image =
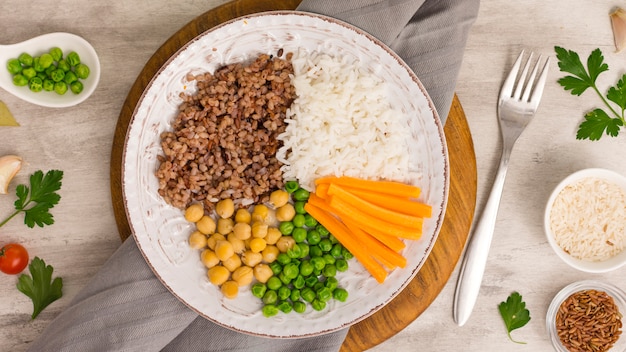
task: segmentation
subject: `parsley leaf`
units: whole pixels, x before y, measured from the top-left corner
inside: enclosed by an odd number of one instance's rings
[[[56,193],[61,188],[62,182],[63,172],[58,170],[50,170],[44,175],[40,169],[30,176],[30,187],[22,184],[17,186],[16,192],[17,200],[13,203],[16,211],[0,223],[0,227],[21,212],[25,213],[24,222],[28,227],[32,228],[36,225],[40,227],[54,223],[53,215],[48,211],[52,208],[60,201],[60,195]]]
[[[601,73],[609,70],[608,66],[604,61],[603,55],[599,48],[592,51],[588,58],[586,68],[576,52],[555,46],[560,71],[572,74],[572,76],[566,76],[556,81],[573,95],[581,95],[590,87],[596,92],[613,116],[601,109],[597,108],[585,114],[585,119],[579,126],[576,137],[578,139],[598,140],[605,134],[614,137],[618,135],[621,128],[626,122],[623,115],[626,108],[626,73],[614,87],[610,87],[605,98],[600,92],[596,84],[596,80]],[[609,103],[609,101],[620,107],[621,113],[617,112]]]
[[[52,280],[53,267],[45,264],[42,259],[35,257],[29,265],[29,270],[32,276],[28,276],[27,274],[23,274],[18,278],[17,289],[32,299],[34,308],[31,318],[35,319],[41,311],[53,302],[62,297],[62,286],[63,288],[62,278],[58,277]]]
[[[530,313],[525,307],[526,303],[522,301],[521,295],[517,292],[512,292],[505,302],[501,302],[498,306],[498,308],[506,326],[509,339],[514,342],[522,344],[526,342],[519,342],[512,339],[511,335],[511,331],[525,326],[530,320]]]

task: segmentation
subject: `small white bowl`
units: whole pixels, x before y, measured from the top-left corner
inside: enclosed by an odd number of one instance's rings
[[[601,261],[587,261],[579,259],[569,254],[558,245],[554,237],[550,224],[550,218],[553,204],[558,195],[565,187],[569,185],[590,177],[602,179],[619,186],[626,192],[626,178],[623,176],[611,170],[596,168],[591,168],[578,171],[570,175],[560,182],[553,191],[547,203],[544,216],[544,228],[548,242],[556,254],[565,262],[572,267],[585,272],[594,273],[602,273],[614,270],[626,264],[626,249],[607,260]]]
[[[562,343],[558,335],[556,324],[556,316],[562,303],[573,294],[580,291],[593,289],[594,290],[606,292],[614,301],[622,315],[626,314],[626,293],[621,289],[611,284],[593,280],[584,280],[569,284],[556,294],[551,303],[547,311],[546,318],[546,326],[548,334],[555,351],[562,352],[570,352]],[[626,352],[626,334],[622,334],[608,351],[613,352]],[[622,323],[624,323],[624,317],[622,317]],[[622,332],[625,330],[622,327]]]

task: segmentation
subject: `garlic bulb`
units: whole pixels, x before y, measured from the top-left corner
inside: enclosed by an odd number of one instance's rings
[[[619,52],[626,47],[626,11],[621,8],[617,8],[610,13],[610,18],[613,32],[616,51]]]

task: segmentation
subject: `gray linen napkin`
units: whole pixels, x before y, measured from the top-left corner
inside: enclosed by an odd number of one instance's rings
[[[133,238],[129,238],[110,258],[92,280],[72,301],[69,305],[43,332],[31,345],[29,351],[43,352],[50,351],[86,352],[91,351],[256,351],[338,351],[345,338],[347,329],[317,337],[285,340],[249,336],[222,327],[199,316],[173,296],[154,275],[139,251]],[[362,28],[378,38],[399,54],[415,72],[433,100],[440,117],[444,120],[448,114],[469,30],[477,15],[479,0],[304,0],[298,9],[332,16]]]

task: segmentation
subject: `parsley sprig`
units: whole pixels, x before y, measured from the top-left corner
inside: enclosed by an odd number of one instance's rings
[[[598,140],[605,134],[614,137],[618,135],[621,128],[626,122],[625,118],[626,102],[626,74],[623,75],[616,85],[609,88],[605,97],[600,91],[596,84],[596,80],[601,73],[609,70],[608,64],[604,63],[604,56],[599,48],[592,51],[587,60],[586,68],[576,52],[555,46],[555,50],[560,70],[572,74],[572,76],[566,76],[558,80],[559,84],[574,95],[579,96],[589,88],[594,90],[608,109],[609,113],[602,109],[598,108],[588,112],[584,116],[585,120],[580,124],[575,138],[580,139]],[[619,112],[608,102],[612,102],[619,107]]]
[[[59,201],[61,197],[56,192],[61,189],[63,172],[59,170],[50,170],[44,175],[40,169],[30,176],[30,187],[23,184],[17,185],[16,194],[18,199],[14,202],[15,212],[13,213],[0,223],[0,228],[18,214],[24,213],[24,222],[28,227],[32,228],[36,225],[40,227],[53,224],[54,220],[53,216],[50,211]]]
[[[524,344],[526,343],[513,340],[511,336],[511,332],[526,325],[530,320],[530,314],[528,309],[526,309],[526,304],[522,300],[522,296],[517,292],[512,292],[506,301],[501,302],[498,306],[499,311],[504,321],[509,339],[515,343]]]
[[[62,297],[62,286],[63,288],[62,278],[58,277],[52,279],[53,267],[45,263],[42,259],[35,257],[29,265],[29,269],[31,276],[23,274],[19,277],[17,285],[18,290],[31,298],[33,305],[33,312],[30,318],[35,319],[42,310],[55,301]]]

